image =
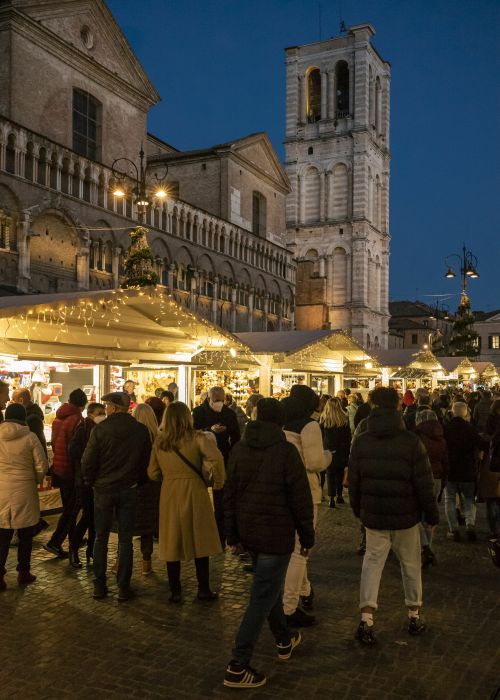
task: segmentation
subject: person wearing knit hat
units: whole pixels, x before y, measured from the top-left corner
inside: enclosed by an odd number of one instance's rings
[[[33,528],[40,521],[40,512],[37,485],[42,482],[48,467],[48,462],[39,440],[26,424],[26,411],[21,404],[11,404],[6,408],[5,419],[0,425],[0,591],[5,590],[6,584],[4,577],[6,572],[5,567],[14,530],[18,530],[18,584],[23,585],[33,583],[37,578],[30,573]]]
[[[406,407],[413,405],[415,401],[414,395],[412,391],[408,389],[404,394],[403,399],[403,405]]]

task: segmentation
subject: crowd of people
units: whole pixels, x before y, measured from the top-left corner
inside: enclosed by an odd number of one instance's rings
[[[243,410],[222,387],[213,387],[194,410],[177,400],[178,390],[175,384],[138,404],[131,381],[122,390],[105,394],[100,402],[88,403],[85,393],[76,387],[59,409],[52,425],[50,474],[61,495],[62,511],[44,549],[76,569],[84,567],[79,556],[84,546],[87,566],[93,565],[95,601],[108,597],[109,572],[116,576],[119,603],[132,600],[133,536],[140,537],[143,576],[151,573],[155,539],[158,560],[165,562],[172,605],[182,604],[181,563],[194,560],[199,600],[211,603],[219,597],[210,582],[210,558],[226,550],[247,560],[244,569],[253,573],[249,602],[239,628],[224,679],[226,687],[251,688],[265,684],[267,678],[250,665],[261,628],[268,620],[279,660],[288,660],[302,640],[300,629],[316,624],[314,590],[308,574],[308,555],[314,546],[319,507],[324,500],[330,508],[346,507],[347,492],[353,513],[360,520],[362,565],[359,604],[361,617],[355,636],[363,646],[375,644],[374,620],[383,568],[391,549],[400,563],[410,635],[421,635],[427,627],[420,614],[423,602],[421,569],[438,564],[432,544],[443,494],[448,539],[476,543],[476,503],[485,501],[490,531],[489,547],[495,562],[500,566],[500,392],[408,391],[401,395],[394,388],[377,387],[364,399],[361,393],[341,389],[336,396],[318,395],[306,385],[296,384],[282,400],[252,394]],[[0,590],[6,590],[6,565],[13,536],[17,533],[18,585],[35,583],[30,563],[33,538],[43,529],[37,488],[50,468],[41,411],[25,388],[10,395],[9,385],[0,381]],[[117,532],[117,560],[108,562],[109,533]]]

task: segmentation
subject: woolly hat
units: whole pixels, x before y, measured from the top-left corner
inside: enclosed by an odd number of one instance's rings
[[[405,393],[403,397],[403,404],[404,406],[408,406],[412,405],[415,401],[415,399],[412,391],[408,389]]]
[[[14,403],[12,403],[6,408],[5,413],[5,420],[20,421],[26,422],[26,411],[23,405]]]

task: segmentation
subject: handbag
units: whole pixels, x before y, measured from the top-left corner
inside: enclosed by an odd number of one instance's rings
[[[199,469],[186,457],[175,447],[173,447],[172,450],[188,467],[198,475],[203,482],[206,487],[210,487],[213,486],[213,477],[206,476],[203,472],[203,467]]]

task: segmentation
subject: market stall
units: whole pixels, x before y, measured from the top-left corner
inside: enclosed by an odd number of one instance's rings
[[[439,358],[447,373],[439,380],[444,384],[457,386],[471,390],[475,390],[479,387],[489,387],[495,385],[499,379],[497,368],[490,362],[482,362],[471,360],[467,357],[459,357],[450,356]]]
[[[140,379],[141,398],[145,398],[158,380],[159,388],[166,388],[165,383],[170,377],[175,377],[181,400],[186,400],[190,390],[192,359],[200,353],[223,348],[236,354],[246,349],[238,339],[180,305],[164,291],[152,288],[133,289],[0,298],[0,366],[2,375],[13,387],[26,386],[31,389],[33,397],[41,406],[47,406],[43,396],[55,397],[54,404],[67,399],[69,392],[78,386],[84,388],[90,399],[97,399],[112,388],[120,388],[130,372]]]
[[[345,365],[363,366],[374,361],[360,345],[346,334],[340,331],[320,330],[311,330],[297,331],[289,331],[236,333],[238,339],[247,346],[259,363],[260,367],[260,393],[265,395],[280,396],[286,394],[293,384],[307,384],[318,393],[334,394],[343,386]]]
[[[417,351],[410,349],[396,349],[380,350],[373,351],[380,366],[380,380],[383,385],[395,387],[398,391],[404,392],[408,389],[413,390],[423,387],[430,389],[436,387],[439,379],[446,375],[440,358],[437,358],[427,347]]]

